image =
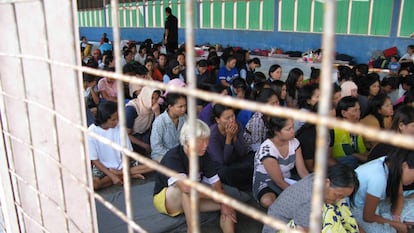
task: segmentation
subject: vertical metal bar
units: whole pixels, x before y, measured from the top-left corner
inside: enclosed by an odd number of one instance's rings
[[[181,4],[182,4],[180,0],[177,0],[176,5],[177,11],[177,15],[176,15],[179,20],[178,21],[178,28],[184,27],[183,26],[181,20]]]
[[[214,0],[211,0],[210,3],[210,28],[214,28],[214,17],[215,19],[214,14]]]
[[[119,9],[118,0],[111,0],[111,14],[113,25],[113,43],[112,43],[114,55],[115,63],[115,72],[118,74],[122,74],[121,59],[120,39],[119,18]],[[127,143],[127,140],[125,112],[124,94],[123,81],[117,79],[117,93],[118,111],[120,128],[121,144],[122,147],[126,147]],[[124,186],[126,212],[128,219],[133,220],[133,212],[131,204],[130,181],[129,166],[129,157],[122,152],[123,166],[123,180]],[[128,223],[128,233],[134,233],[132,228]]]
[[[348,16],[347,21],[347,34],[348,34],[352,33],[350,32],[351,28],[352,16],[351,18],[352,14],[353,0],[350,0],[348,3],[348,13],[347,18]]]
[[[16,18],[19,49],[19,53],[23,51],[29,53],[37,53],[36,49],[29,50],[25,50],[28,46],[23,38],[25,38],[25,33],[29,32],[23,27],[23,22],[19,23],[17,20],[22,13],[28,12],[27,6],[23,5],[15,5],[13,9],[14,11],[14,15]],[[28,91],[30,84],[33,80],[29,83],[30,71],[30,61],[26,61],[22,59],[19,63],[23,78],[21,86],[23,92],[22,95],[26,98],[30,99],[32,97]],[[30,148],[30,153],[26,154],[29,156],[27,165],[25,166],[30,167],[30,172],[33,174],[26,173],[25,176],[39,191],[39,180],[37,175],[37,171],[35,156],[36,153]],[[35,133],[33,124],[35,124],[31,118],[34,115],[33,110],[28,104],[25,104],[24,114],[26,115],[26,122],[28,131],[27,133],[28,137],[27,140],[32,144],[36,144],[36,140],[33,138]],[[40,216],[31,215],[30,217],[36,218],[36,219],[43,228],[45,225],[44,220],[44,216],[42,215],[43,207],[40,196],[37,194],[33,199],[34,206],[38,208],[37,213]],[[28,199],[25,199],[26,191],[26,187],[20,183],[18,183],[20,187],[19,188],[23,198],[21,203],[22,207]],[[28,231],[34,230],[35,227],[30,225],[29,221],[26,221],[27,217],[25,215],[24,220],[24,228]],[[40,69],[40,63],[37,63],[42,75],[44,74],[44,64],[42,64]],[[38,5],[32,5],[30,10],[34,12],[34,11],[38,10]],[[22,217],[22,212],[19,211],[19,213]],[[36,20],[40,20],[37,17]],[[36,99],[39,101],[39,98]]]
[[[0,204],[1,202],[0,209],[1,212],[0,217],[3,217],[4,222],[5,232],[22,232],[19,228],[18,219],[14,204],[16,200],[15,201],[14,194],[13,185],[9,171],[8,158],[6,150],[7,147],[10,147],[10,143],[9,139],[4,138],[2,133],[0,133],[0,152],[5,156],[0,156]],[[3,126],[2,117],[7,118],[7,114],[4,114],[0,119],[0,132],[9,131]],[[0,109],[4,112],[3,110],[5,109],[3,99],[0,95]],[[0,81],[0,90],[3,91],[1,83],[1,78]],[[0,226],[0,231],[2,230],[2,226]]]
[[[196,89],[195,69],[195,65],[194,58],[195,60],[194,45],[194,24],[193,20],[194,16],[193,7],[193,0],[185,0],[185,8],[187,13],[186,18],[185,36],[186,40],[185,44],[186,52],[186,73],[188,88],[192,89]],[[196,109],[196,100],[193,96],[188,96],[188,122],[191,128],[189,144],[190,154],[190,170],[189,175],[191,180],[196,181],[198,177],[198,157],[195,151],[196,138],[195,137]],[[186,224],[190,226],[190,232],[200,232],[199,222],[198,199],[198,194],[195,189],[191,189],[190,195],[191,209],[191,224]]]
[[[237,1],[233,1],[233,30],[236,30],[237,28]],[[248,15],[250,14],[245,14]]]
[[[374,4],[374,0],[370,0],[369,3],[370,3],[369,6],[369,11],[368,26],[368,30],[367,35],[372,35],[372,31],[371,33],[372,27],[372,21],[373,13],[373,9],[375,2]]]
[[[203,16],[204,18],[203,12],[204,8],[204,4],[203,0],[200,0],[199,5],[199,20],[200,24],[199,26],[200,30],[202,28],[204,28],[204,23]]]
[[[67,212],[67,207],[66,202],[67,204],[64,188],[63,181],[63,177],[62,170],[56,167],[58,169],[57,174],[57,184],[59,187],[60,206],[63,210],[66,215]],[[51,64],[48,64],[49,77],[50,91],[51,100],[50,107],[56,110],[56,105],[55,101],[58,101],[53,97],[55,96],[54,89],[54,81],[57,81],[53,77],[53,68]],[[46,29],[54,27],[53,23],[49,22],[46,13],[48,9],[47,3],[42,2],[42,8],[45,26]],[[55,141],[59,141],[59,136],[57,131],[58,127],[58,123],[56,117],[57,116],[53,116],[52,125],[53,123],[53,128],[51,132]],[[56,147],[57,156],[57,160],[62,163],[61,155],[61,151],[59,146]],[[69,232],[69,228],[68,219],[64,217],[65,228],[65,232]],[[48,45],[46,52],[48,57],[53,57]],[[51,39],[47,31],[44,36],[48,42]]]
[[[246,4],[246,21],[245,19],[246,27],[245,25],[246,30],[249,30],[250,24],[249,26],[250,18],[250,1],[247,1]],[[234,24],[236,25],[235,29],[237,29],[237,22],[236,24],[237,18],[234,18]],[[259,14],[259,18],[262,18],[263,17],[262,14]],[[259,26],[260,28],[260,24],[259,22]]]
[[[155,0],[152,4],[152,15],[153,19],[152,20],[153,22],[152,27],[156,28],[154,27],[158,26],[156,24],[156,9]]]
[[[298,0],[295,0],[294,3],[294,20],[293,27],[294,25],[293,31],[296,32],[297,32],[297,25],[298,9]]]
[[[397,36],[400,36],[401,31],[401,27],[402,19],[404,11],[403,12],[405,0],[401,0],[401,2],[399,12],[398,23],[397,32]],[[394,8],[395,6],[395,2],[393,7]]]
[[[315,0],[312,0],[311,3],[311,8],[310,23],[310,32],[314,32],[314,23],[315,7]]]
[[[89,157],[87,153],[87,145],[85,145],[87,140],[87,136],[85,132],[79,132],[81,133],[80,137],[82,141],[79,155],[81,159],[80,163],[82,166],[82,170],[85,177],[83,179],[90,189],[93,190],[93,184],[92,177],[87,174],[92,174],[91,167],[89,161]],[[84,225],[89,227],[90,232],[98,232],[97,213],[96,214],[95,200],[92,194],[86,191],[84,195],[86,196],[86,201],[87,207],[85,211],[91,219]],[[72,21],[74,21],[72,25],[73,29],[75,40],[79,41],[79,27],[76,22],[77,8],[77,2],[73,2],[72,7],[72,13],[73,17]],[[102,0],[103,4],[101,8],[99,8],[99,3],[97,3],[97,7],[100,12],[100,18],[101,22],[100,26],[103,28],[105,20],[105,0]],[[86,122],[85,105],[80,105],[84,107],[83,108],[81,116],[81,122],[85,124]],[[81,84],[80,78],[78,78],[78,95],[80,95],[83,85],[83,81]],[[78,67],[81,63],[80,54],[76,52],[76,58]],[[76,69],[77,76],[82,78],[82,72]],[[72,209],[70,204],[67,212],[71,213]],[[71,193],[74,189],[69,188]],[[67,185],[65,180],[64,180],[65,187]],[[65,141],[65,145],[68,143]],[[72,149],[70,151],[74,152]],[[65,176],[63,178],[65,179]]]
[[[145,17],[145,25],[146,27],[150,27],[149,22],[148,13],[149,9],[147,8],[149,8],[149,4],[151,4],[147,1],[144,1],[144,9],[143,11],[145,15],[144,19]]]
[[[224,29],[225,27],[225,0],[221,0],[221,29]]]
[[[279,0],[278,15],[277,13],[278,17],[278,28],[280,32],[282,28],[282,26],[281,28],[282,24],[282,15],[281,17],[282,13],[282,2],[283,1]]]
[[[260,0],[259,11],[259,30],[263,30],[263,17],[264,19],[263,9],[264,1],[262,0]]]
[[[245,29],[248,30],[249,28],[250,16],[249,18],[250,14],[250,1],[247,1],[246,4],[246,12]],[[260,14],[260,18],[262,18],[262,14]]]
[[[318,115],[328,117],[332,99],[332,81],[331,79],[335,47],[335,22],[336,0],[325,0],[324,15],[324,31],[322,39],[322,45],[324,56],[322,63],[322,77],[320,85],[321,95],[318,108]],[[310,232],[313,233],[321,232],[321,208],[324,202],[324,179],[326,175],[326,171],[328,146],[327,137],[328,139],[328,130],[325,126],[317,125],[316,151],[315,176],[313,188],[311,217],[310,222]]]

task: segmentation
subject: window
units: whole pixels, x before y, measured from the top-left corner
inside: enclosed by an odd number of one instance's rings
[[[149,27],[163,27],[164,25],[163,19],[165,16],[165,7],[168,6],[168,1],[147,1],[145,5],[146,7],[145,11],[146,13],[146,26]]]
[[[209,29],[232,29],[274,31],[274,19],[275,1],[271,0],[253,0],[247,1],[243,0],[200,0],[194,2],[194,22],[198,22],[198,17],[200,24],[194,26]],[[165,7],[170,6],[173,14],[178,18],[179,27],[184,29],[186,20],[185,0],[166,0],[142,1],[124,0],[119,2],[119,19],[120,27],[134,27],[163,28],[165,21]],[[78,12],[78,18],[80,27],[112,27],[111,11],[110,0],[105,0],[105,5],[91,10],[92,5],[82,2]]]
[[[254,0],[246,1],[236,0],[232,1],[212,0],[200,0],[199,4],[200,10],[200,28],[223,29],[259,30],[273,31],[274,27],[274,0]]]
[[[130,2],[128,3],[119,3],[119,19],[120,27],[143,27],[144,23],[144,10],[143,3],[141,2]],[[108,25],[109,27],[113,26],[111,20],[112,22],[111,17],[106,17],[110,20]],[[111,16],[110,6],[109,4],[108,7],[107,16]]]
[[[78,12],[78,18],[79,26],[82,27],[104,27],[103,12],[101,9],[92,9],[90,10],[83,10]]]
[[[389,36],[391,27],[393,0],[337,0],[336,31],[339,34],[369,35],[382,36]],[[322,32],[323,24],[323,0],[279,0],[279,31],[306,32]],[[411,20],[413,19],[410,14]]]
[[[414,18],[414,13],[413,15],[414,7],[414,1],[410,0],[401,0],[400,18],[399,21],[399,30],[398,35],[403,37],[410,36],[413,32],[414,34],[414,24],[413,26]]]

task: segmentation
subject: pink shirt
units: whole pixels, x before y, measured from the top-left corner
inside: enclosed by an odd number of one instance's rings
[[[113,81],[115,82],[109,83],[106,81],[108,80],[105,76],[105,78],[100,79],[98,83],[98,89],[101,93],[101,91],[105,91],[110,97],[117,97],[117,89],[116,80]]]

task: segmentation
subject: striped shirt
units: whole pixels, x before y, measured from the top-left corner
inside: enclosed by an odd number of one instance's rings
[[[265,158],[269,157],[273,158],[277,160],[284,178],[290,178],[291,174],[291,170],[295,165],[296,150],[299,148],[300,144],[298,140],[295,138],[289,141],[289,148],[287,157],[283,157],[280,153],[276,146],[274,145],[270,139],[266,139],[261,145],[255,156],[255,173],[268,174],[262,162]]]

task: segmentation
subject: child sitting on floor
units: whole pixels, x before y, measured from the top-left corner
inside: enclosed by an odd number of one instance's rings
[[[101,189],[113,185],[123,185],[122,174],[122,156],[121,152],[110,146],[91,136],[88,136],[89,156],[93,166],[92,168],[93,178],[93,185],[95,190]],[[118,123],[118,119],[117,104],[114,102],[109,101],[101,103],[98,107],[95,125],[94,123],[88,128],[89,132],[94,133],[106,138],[112,142],[117,144],[121,144],[121,140],[120,127]],[[132,178],[138,178],[142,179],[145,177],[141,174],[147,173],[152,170],[145,165],[140,165],[135,161],[131,159],[131,167],[129,171]],[[126,145],[129,150],[132,150],[132,146],[130,140],[126,137],[127,142]]]

